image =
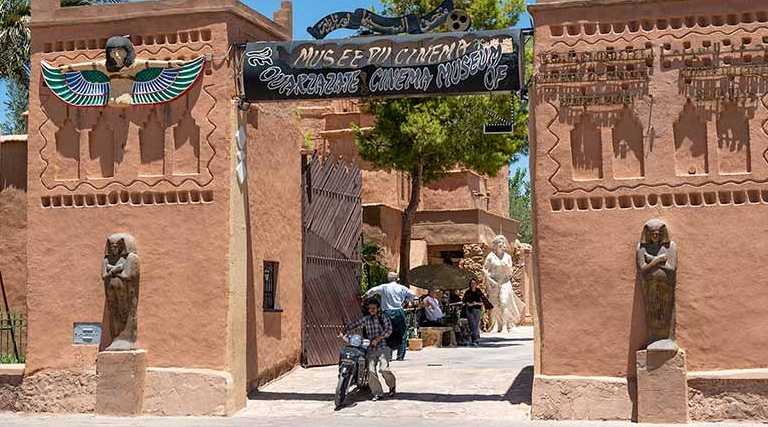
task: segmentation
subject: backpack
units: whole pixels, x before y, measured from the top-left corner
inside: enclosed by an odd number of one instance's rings
[[[405,332],[400,324],[389,319],[392,326],[392,332],[385,340],[387,347],[394,350],[399,349],[402,344],[403,340],[403,336]],[[384,327],[380,315],[389,316],[385,313],[379,313],[378,320],[383,330]]]

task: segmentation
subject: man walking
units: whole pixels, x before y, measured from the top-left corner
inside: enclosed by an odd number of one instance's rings
[[[380,295],[382,300],[382,308],[389,317],[392,323],[394,332],[401,340],[397,348],[397,360],[400,361],[404,360],[407,346],[407,339],[408,329],[406,325],[405,314],[403,308],[404,302],[413,302],[417,295],[407,287],[397,283],[398,275],[394,272],[389,272],[387,276],[388,283],[377,286],[367,291],[366,295],[369,299],[375,295]]]
[[[387,347],[386,340],[392,333],[393,329],[389,316],[380,312],[380,302],[376,299],[369,299],[368,304],[368,314],[349,324],[345,330],[345,334],[362,325],[367,338],[371,340],[367,356],[367,365],[369,377],[369,386],[373,395],[373,401],[381,400],[383,393],[383,388],[378,374],[381,373],[389,389],[389,395],[394,396],[396,392],[396,378],[390,369],[389,360],[391,350]]]

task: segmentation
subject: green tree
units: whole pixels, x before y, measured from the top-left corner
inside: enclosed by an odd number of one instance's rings
[[[363,240],[361,252],[361,257],[363,264],[361,292],[365,292],[370,288],[386,282],[387,275],[390,270],[382,263],[383,254],[381,248],[374,242],[367,240],[363,235]]]
[[[526,178],[527,172],[526,168],[519,167],[509,181],[510,213],[510,217],[519,221],[519,227],[520,241],[526,243],[532,243],[531,210],[531,192],[530,181]]]
[[[28,93],[28,77],[27,73],[30,60],[30,31],[27,25],[30,21],[31,17],[30,0],[0,0],[0,80],[8,85],[8,90],[11,97],[9,113],[22,113],[26,111],[26,107],[19,112],[20,98],[24,93]],[[78,6],[105,3],[118,3],[125,0],[61,0],[61,7]],[[18,129],[18,123],[23,122],[23,117],[18,115],[6,119],[3,125],[4,129]]]
[[[356,139],[361,157],[379,168],[406,172],[410,177],[411,197],[402,217],[400,255],[400,276],[404,284],[408,284],[409,258],[412,223],[420,201],[421,189],[424,183],[441,178],[450,170],[458,166],[488,175],[495,175],[501,167],[516,159],[518,154],[527,152],[527,104],[517,99],[510,103],[510,95],[496,95],[382,100],[370,100],[363,103],[363,111],[377,118],[374,128],[367,133],[356,127]],[[456,7],[466,10],[473,21],[473,28],[479,30],[506,28],[515,24],[524,6],[524,0],[455,0]],[[385,15],[399,15],[410,13],[422,14],[434,9],[441,0],[382,0]],[[492,120],[487,115],[486,110],[510,113],[510,104],[516,126],[514,134],[500,135],[484,135],[482,126]]]
[[[29,96],[28,85],[24,83],[20,83],[14,79],[10,79],[7,85],[7,94],[8,98],[5,102],[6,111],[6,115],[2,123],[0,123],[0,133],[5,134],[24,134],[27,132],[26,127],[26,120],[23,114],[28,108],[28,102]]]
[[[29,0],[0,0],[0,79],[9,80],[14,80],[19,83],[27,81],[27,77],[23,66],[29,62],[30,32],[26,25],[30,20],[30,5]]]
[[[465,10],[472,20],[472,28],[477,30],[496,29],[501,29],[514,26],[518,21],[520,13],[524,10],[526,0],[454,0],[454,8]],[[410,13],[423,14],[434,10],[443,0],[380,0],[384,7],[383,13],[389,16],[398,16]]]

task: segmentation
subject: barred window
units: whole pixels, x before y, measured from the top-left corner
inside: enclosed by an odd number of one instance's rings
[[[277,292],[279,263],[272,261],[265,261],[263,272],[264,276],[263,297],[263,310],[276,310],[276,298]]]

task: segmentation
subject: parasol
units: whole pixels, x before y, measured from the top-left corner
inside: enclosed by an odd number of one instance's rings
[[[469,288],[470,281],[475,278],[471,272],[449,264],[433,264],[429,265],[420,266],[410,270],[408,274],[408,279],[411,285],[424,289],[433,290],[441,290],[445,291],[452,290],[460,290]]]

